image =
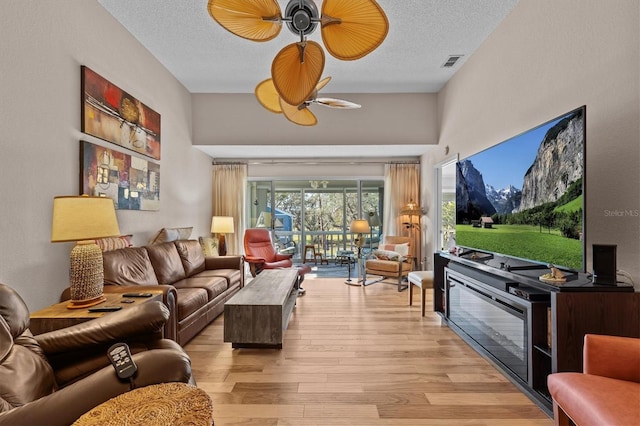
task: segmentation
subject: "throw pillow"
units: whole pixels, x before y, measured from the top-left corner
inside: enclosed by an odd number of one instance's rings
[[[210,237],[200,237],[198,239],[205,257],[219,257],[218,248],[218,239]]]
[[[189,239],[192,231],[193,227],[183,227],[179,228],[162,228],[152,239],[149,244],[150,245],[159,244],[172,241],[179,240],[184,240]]]
[[[375,257],[379,260],[404,261],[405,257],[399,253],[394,251],[387,250],[383,250],[379,249],[380,250],[375,250],[373,253]]]
[[[409,243],[404,243],[400,244],[380,244],[378,248],[381,250],[391,251],[396,252],[403,256],[408,256],[409,254]]]
[[[94,240],[97,244],[103,253],[109,251],[123,248],[132,247],[133,245],[131,241],[132,235],[122,235],[124,236],[102,238]]]

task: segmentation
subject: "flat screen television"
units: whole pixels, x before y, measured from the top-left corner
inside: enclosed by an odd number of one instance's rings
[[[502,255],[541,264],[551,264],[574,271],[585,271],[585,169],[586,107],[582,106],[485,150],[458,161],[456,175],[456,245],[462,250],[467,252],[475,250],[496,255]]]

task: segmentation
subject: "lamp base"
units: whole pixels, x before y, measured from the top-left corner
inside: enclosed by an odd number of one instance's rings
[[[224,234],[219,234],[218,247],[218,254],[221,256],[226,256],[227,252],[225,238]]]
[[[92,239],[88,241],[79,241],[74,247],[71,252],[70,259],[70,286],[71,300],[67,308],[70,309],[79,309],[84,308],[98,304],[106,300],[103,294],[104,274],[102,252]]]
[[[103,302],[106,301],[106,296],[102,295],[95,298],[87,300],[77,301],[73,301],[73,300],[67,305],[67,309],[81,309],[93,306]]]

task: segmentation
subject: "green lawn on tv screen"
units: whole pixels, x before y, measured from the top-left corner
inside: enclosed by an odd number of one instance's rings
[[[456,224],[456,243],[460,245],[537,261],[550,263],[575,269],[582,270],[582,241],[562,237],[559,231],[552,229],[550,234],[548,229],[530,225],[503,225],[497,224],[490,228],[475,228],[471,225]]]

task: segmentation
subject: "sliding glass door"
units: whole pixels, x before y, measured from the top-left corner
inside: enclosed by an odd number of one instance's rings
[[[382,208],[383,180],[360,181],[356,180],[330,180],[307,180],[249,181],[247,211],[249,215],[248,222],[250,227],[265,227],[272,231],[274,242],[279,249],[292,253],[299,259],[305,254],[305,246],[311,246],[326,259],[334,258],[338,250],[352,249],[352,236],[349,232],[349,225],[354,218],[364,218],[372,222],[372,242],[380,234],[382,221],[380,214]]]

